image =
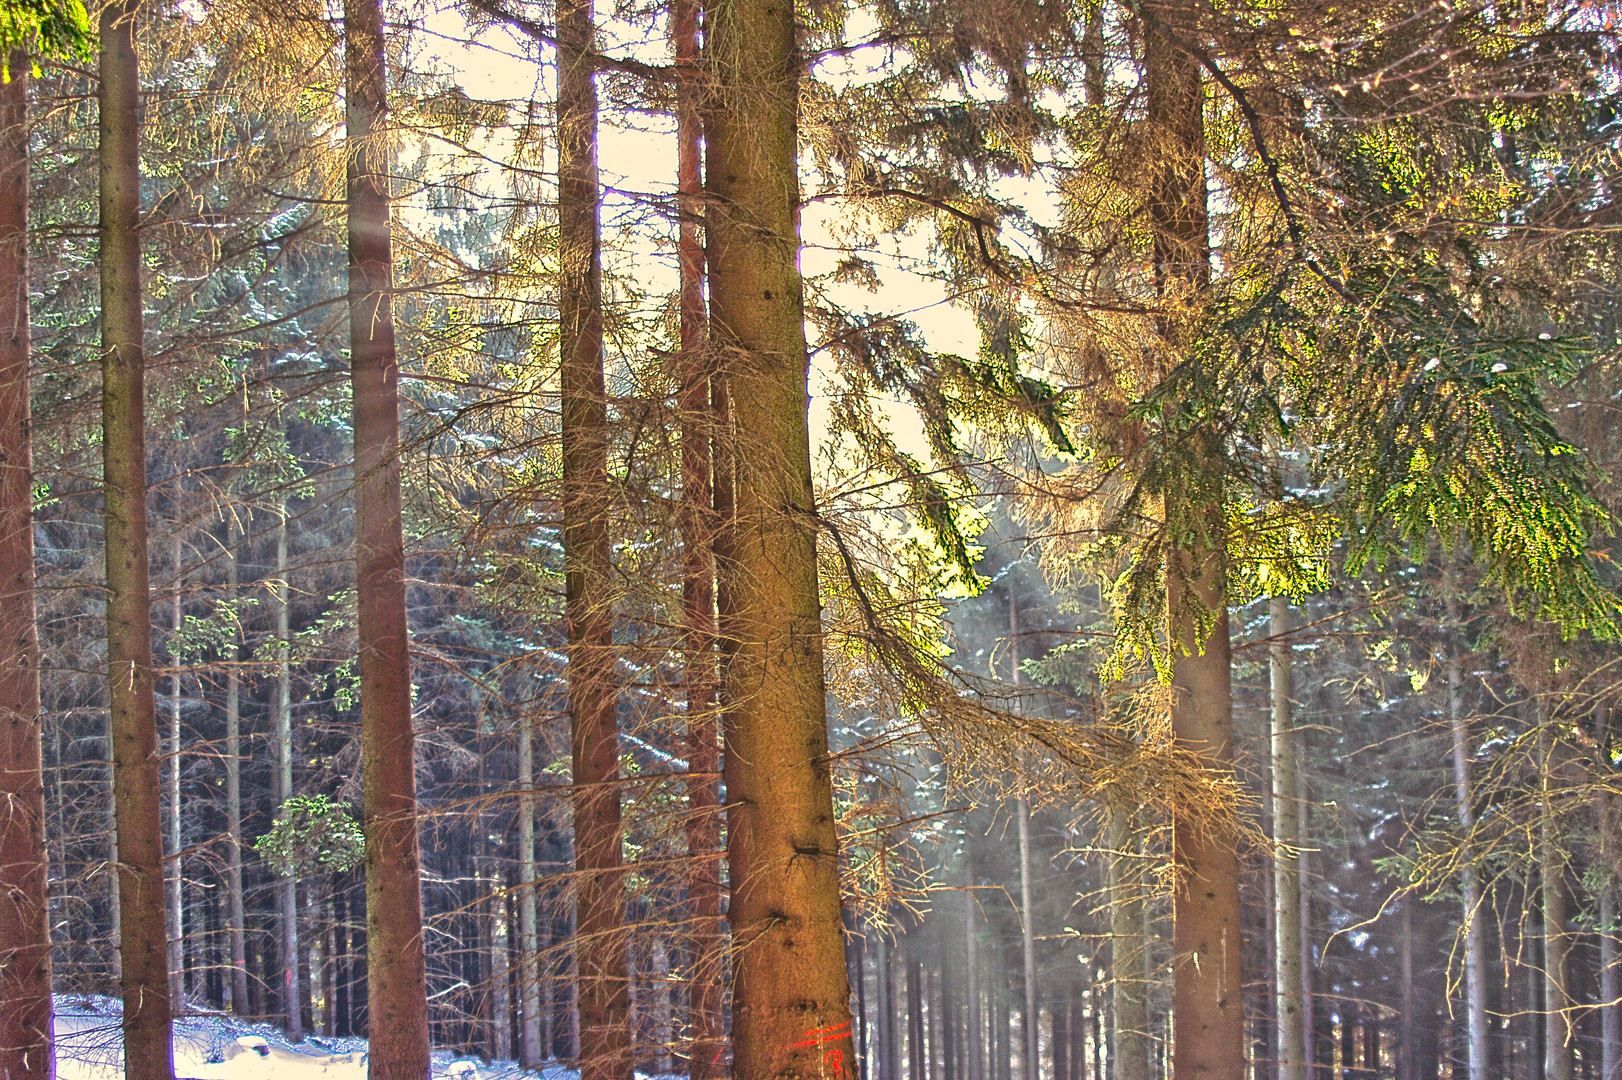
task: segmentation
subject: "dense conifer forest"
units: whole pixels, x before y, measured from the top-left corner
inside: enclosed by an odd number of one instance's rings
[[[1622,246],[1622,8],[1606,0],[0,0],[0,1008],[0,1078],[507,1077],[589,1080],[1622,1080]]]

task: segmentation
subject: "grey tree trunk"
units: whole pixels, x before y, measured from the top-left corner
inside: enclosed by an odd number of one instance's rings
[[[1301,844],[1296,776],[1291,647],[1288,637],[1292,621],[1288,598],[1277,596],[1270,598],[1271,746],[1271,811],[1274,833],[1273,880],[1274,900],[1276,1019],[1279,1047],[1278,1080],[1305,1080],[1307,1057],[1302,1003],[1303,989],[1300,880],[1298,854]]]
[[[170,997],[174,1011],[184,1011],[184,903],[182,862],[183,840],[181,805],[182,745],[182,682],[177,644],[170,651],[169,659],[173,666],[168,704],[168,766],[165,786],[167,818],[165,865],[166,928],[168,939]],[[182,576],[182,544],[177,530],[171,544],[171,566],[173,573],[173,591],[171,599],[171,633],[177,637],[183,625],[181,592]]]
[[[1545,1080],[1574,1080],[1575,1046],[1567,969],[1570,946],[1564,851],[1558,829],[1554,801],[1558,796],[1559,777],[1554,732],[1540,702],[1537,708],[1540,783],[1539,854],[1544,920]]]
[[[294,795],[294,756],[291,702],[291,646],[287,508],[284,495],[277,503],[276,558],[275,578],[272,583],[272,601],[276,616],[276,690],[274,700],[274,727],[277,756],[276,797],[278,806],[283,808]],[[303,1039],[301,984],[299,974],[299,937],[296,875],[289,874],[277,884],[281,941],[283,1013],[289,1039],[297,1043]]]
[[[964,926],[965,956],[965,1080],[985,1080],[980,975],[979,959],[977,953],[976,931],[979,919],[977,900],[972,890],[975,883],[972,855],[967,854],[969,838],[965,835],[966,861],[965,918]]]
[[[1447,665],[1448,685],[1448,714],[1451,731],[1456,811],[1465,839],[1460,855],[1460,889],[1465,941],[1466,1026],[1469,1080],[1488,1080],[1488,1024],[1486,1004],[1486,920],[1482,917],[1480,892],[1469,840],[1475,821],[1470,770],[1470,738],[1467,718],[1464,714],[1461,659],[1455,642],[1450,646]],[[1459,621],[1455,610],[1451,621],[1457,629]]]
[[[1601,861],[1607,871],[1601,882],[1599,901],[1599,969],[1601,1024],[1601,1080],[1622,1080],[1622,958],[1619,954],[1619,927],[1618,882],[1622,872],[1622,853],[1618,846],[1618,810],[1615,795],[1602,791],[1598,803]],[[1598,720],[1598,742],[1603,756],[1601,767],[1610,774],[1614,717],[1609,706],[1601,705]]]
[[[1030,823],[1030,801],[1020,778],[1021,788],[1017,801],[1021,902],[1021,931],[1024,1021],[1024,1080],[1040,1080],[1039,1030],[1037,997],[1038,991],[1034,941]],[[1020,634],[1017,597],[1010,579],[1009,606],[1010,650],[1012,666],[1012,682],[1017,688],[1021,683]]]
[[[1149,971],[1147,912],[1140,831],[1134,811],[1126,805],[1112,802],[1109,807],[1108,837],[1112,1005],[1109,1047],[1113,1068],[1113,1080],[1149,1080],[1151,1050],[1148,1009]]]
[[[245,916],[242,877],[241,718],[240,641],[233,637],[225,679],[225,768],[226,776],[228,929],[231,971],[230,976],[231,1011],[240,1018],[249,1014]],[[227,511],[228,597],[233,601],[239,596],[239,549],[242,539],[235,511]]]
[[[536,1068],[543,1059],[541,1011],[541,976],[538,951],[535,839],[535,787],[532,719],[527,716],[520,720],[517,749],[520,798],[518,810],[518,903],[519,925],[518,979],[520,1020],[519,1063],[526,1068]]]

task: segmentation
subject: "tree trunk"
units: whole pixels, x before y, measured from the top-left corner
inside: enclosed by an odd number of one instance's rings
[[[1030,827],[1030,801],[1022,786],[1017,801],[1021,908],[1021,934],[1024,1018],[1024,1080],[1040,1080],[1040,1068],[1037,994],[1038,990],[1034,940]],[[1010,648],[1012,668],[1012,682],[1017,687],[1021,682],[1021,662],[1017,596],[1011,579],[1009,589]]]
[[[1070,1034],[1068,1002],[1062,999],[1050,1005],[1051,1027],[1051,1048],[1053,1061],[1052,1080],[1071,1080],[1070,1072],[1069,1045]]]
[[[893,1001],[893,984],[887,930],[881,927],[875,930],[876,1045],[876,1080],[900,1080],[896,1064],[895,1012]]]
[[[562,534],[566,574],[577,915],[578,991],[582,1080],[628,1080],[632,1071],[620,797],[611,599],[611,540],[609,532],[608,429],[603,361],[598,177],[596,155],[598,114],[594,77],[595,33],[591,0],[563,0],[558,4],[559,260],[563,517]]]
[[[1237,840],[1230,830],[1180,814],[1174,824],[1173,1024],[1175,1080],[1241,1080],[1245,1067],[1245,1048]],[[1210,287],[1210,253],[1205,176],[1204,96],[1199,62],[1176,45],[1173,34],[1190,34],[1187,10],[1167,2],[1145,7],[1144,59],[1147,121],[1160,148],[1150,180],[1148,211],[1153,236],[1155,275],[1162,305],[1161,335],[1174,354],[1189,346],[1186,312]],[[1167,517],[1175,539],[1167,564],[1168,642],[1173,664],[1171,726],[1178,747],[1199,756],[1217,779],[1234,781],[1228,617],[1225,602],[1225,520],[1219,492],[1167,494]],[[1218,457],[1220,432],[1206,429],[1195,436],[1212,441],[1210,456]],[[1214,616],[1214,622],[1203,641],[1199,623]]]
[[[703,196],[697,0],[674,0],[670,15],[677,74],[680,312],[679,416],[682,478],[679,520],[684,556],[682,588],[688,770],[688,897],[694,922],[690,943],[693,954],[689,984],[689,1078],[703,1080],[722,1074],[725,1037],[721,983],[722,945],[720,774],[720,724],[718,707],[713,543],[712,416],[704,287],[704,253],[700,228]]]
[[[272,602],[276,619],[276,689],[273,701],[275,742],[277,755],[275,796],[279,814],[294,795],[294,754],[291,703],[291,662],[290,593],[288,579],[288,533],[286,501],[284,495],[278,500],[275,544],[276,564],[272,590]],[[303,1031],[298,957],[299,953],[297,876],[289,873],[277,885],[282,963],[281,988],[287,1034],[291,1042],[302,1042]]]
[[[524,1068],[538,1068],[543,1058],[541,1007],[541,979],[537,914],[537,888],[535,852],[535,786],[532,718],[525,716],[520,721],[517,740],[519,803],[518,812],[518,896],[519,942],[518,971],[520,1024],[519,1063]]]
[[[132,1080],[174,1080],[164,884],[165,870],[151,625],[144,419],[144,347],[139,230],[139,70],[135,48],[136,0],[116,0],[101,9],[99,70],[100,206],[104,517],[109,728],[111,734],[119,893],[119,929],[125,1073]]]
[[[166,917],[169,957],[170,996],[173,1010],[184,1011],[185,945],[181,785],[182,767],[182,689],[178,637],[183,625],[181,590],[182,576],[182,545],[177,531],[171,543],[171,567],[173,571],[173,590],[170,603],[172,645],[168,651],[172,669],[169,698],[168,765],[165,787],[167,816],[165,872]]]
[[[1617,824],[1615,795],[1603,792],[1600,797],[1600,823],[1602,863],[1608,869],[1600,888],[1600,924],[1599,947],[1601,1022],[1601,1080],[1622,1080],[1622,960],[1618,949],[1619,919],[1617,868],[1622,858],[1616,839]],[[1602,739],[1608,753],[1610,744]]]
[[[1565,873],[1565,857],[1555,819],[1553,801],[1557,793],[1554,731],[1539,703],[1537,718],[1538,727],[1540,795],[1539,838],[1540,885],[1543,903],[1543,938],[1545,994],[1545,1073],[1547,1080],[1573,1080],[1575,1063],[1570,994],[1568,988],[1568,954],[1570,950]]]
[[[1295,761],[1297,832],[1300,842],[1297,859],[1300,905],[1298,916],[1300,926],[1302,993],[1301,1023],[1307,1064],[1304,1070],[1309,1080],[1317,1080],[1321,1072],[1317,1068],[1318,1054],[1317,1025],[1314,975],[1315,971],[1310,859],[1311,816],[1310,787],[1306,767],[1306,748],[1303,737],[1295,740]]]
[[[920,959],[917,954],[918,942],[910,934],[904,946],[906,955],[907,1035],[908,1080],[928,1080],[927,1049],[925,1043],[923,978]]]
[[[1287,597],[1277,596],[1270,599],[1271,673],[1271,814],[1274,828],[1273,883],[1275,946],[1276,1022],[1279,1044],[1278,1080],[1306,1080],[1305,1030],[1302,1024],[1302,940],[1299,914],[1301,901],[1298,852],[1301,845],[1296,787],[1296,752],[1294,734],[1290,607]]]
[[[730,583],[724,730],[731,924],[735,946],[733,1013],[734,1075],[751,1078],[853,1075],[855,1062],[841,928],[838,859],[829,757],[817,564],[817,535],[808,425],[808,361],[798,260],[797,89],[801,65],[795,43],[795,4],[776,0],[718,0],[707,10],[713,108],[707,116],[711,335],[727,362],[733,429],[733,513],[721,526],[725,556],[717,566]]]
[[[233,635],[233,644],[227,650],[227,669],[225,675],[225,747],[227,842],[227,877],[230,963],[231,1011],[240,1018],[249,1015],[248,981],[246,962],[246,928],[242,875],[241,718],[240,641]],[[235,510],[228,510],[226,544],[227,548],[228,598],[232,603],[239,596],[239,547],[242,541]]]
[[[1111,968],[1113,1005],[1110,1036],[1110,1053],[1114,1080],[1149,1080],[1150,1050],[1148,1028],[1149,961],[1146,918],[1147,912],[1139,832],[1134,813],[1123,804],[1110,803],[1108,822]]]
[[[983,1040],[982,1034],[980,974],[976,943],[976,930],[978,922],[978,904],[972,890],[975,884],[972,854],[966,854],[965,925],[965,1080],[985,1080]],[[971,838],[965,834],[966,852]]]
[[[1478,909],[1481,900],[1469,837],[1474,827],[1474,812],[1470,773],[1470,741],[1468,723],[1463,712],[1463,690],[1460,659],[1456,644],[1450,646],[1447,665],[1448,685],[1448,714],[1451,732],[1456,811],[1465,837],[1459,855],[1462,916],[1465,934],[1465,974],[1468,1066],[1469,1080],[1488,1080],[1488,1024],[1486,1006],[1486,925]],[[1458,629],[1460,622],[1455,608],[1450,622]]]
[[[1401,901],[1400,962],[1401,997],[1400,1016],[1400,1039],[1397,1049],[1397,1080],[1418,1080],[1416,1048],[1417,1019],[1418,1011],[1415,984],[1413,928],[1413,906],[1417,901],[1415,894],[1411,891],[1404,894]]]
[[[0,86],[0,798],[8,809],[0,825],[0,888],[8,899],[0,907],[0,1076],[46,1080],[53,1075],[51,971],[38,639],[34,591],[33,494],[29,362],[31,338],[28,293],[28,161],[26,80],[32,58],[16,50],[9,57],[9,80]]]
[[[362,757],[367,878],[367,977],[370,1080],[424,1080],[429,1074],[429,1038],[416,799],[399,446],[398,362],[394,331],[385,52],[381,0],[345,0],[345,16],[349,301],[355,452],[357,585]]]

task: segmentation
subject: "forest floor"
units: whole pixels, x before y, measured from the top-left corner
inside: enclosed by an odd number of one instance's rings
[[[191,1014],[174,1021],[174,1061],[177,1080],[366,1080],[367,1044],[365,1039],[310,1037],[300,1044],[290,1043],[280,1029],[268,1023],[250,1023],[225,1014],[208,1012]],[[55,1027],[58,1080],[111,1080],[122,1075],[122,1049],[119,1025],[122,1004],[113,997],[57,994]],[[552,1064],[539,1071],[524,1070],[512,1062],[487,1063],[438,1049],[433,1054],[433,1077],[448,1080],[577,1080],[577,1071]]]

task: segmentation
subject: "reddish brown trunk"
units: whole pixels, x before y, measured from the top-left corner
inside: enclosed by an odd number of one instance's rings
[[[40,731],[39,651],[35,618],[32,513],[33,484],[30,435],[28,261],[27,239],[28,171],[26,80],[30,59],[19,50],[10,56],[10,80],[0,85],[0,798],[9,809],[0,820],[0,888],[8,899],[0,907],[0,1075],[17,1080],[52,1076],[50,942],[47,921],[45,814]]]
[[[100,15],[99,106],[104,518],[109,726],[113,752],[113,788],[118,864],[125,1073],[134,1080],[173,1080],[166,927],[163,837],[151,625],[144,421],[144,345],[139,233],[139,73],[135,44],[136,0],[123,0],[104,7]]]
[[[701,136],[698,76],[698,14],[696,0],[674,0],[669,13],[678,76],[677,87],[680,301],[679,413],[682,481],[680,528],[684,553],[683,605],[689,784],[689,898],[695,923],[692,935],[689,1072],[690,1080],[706,1080],[725,1071],[719,1060],[725,1047],[719,967],[721,960],[721,896],[719,780],[720,759],[715,640],[711,430],[711,392],[706,352],[706,313],[703,289],[704,254],[699,227],[702,211]]]
[[[565,553],[577,913],[576,952],[579,968],[578,1007],[582,1080],[627,1080],[632,1074],[622,841],[611,599],[612,583],[606,394],[603,364],[598,178],[596,152],[598,114],[594,75],[595,36],[591,0],[562,0],[558,5],[559,283],[563,496],[562,540]]]
[[[1210,256],[1205,169],[1204,96],[1199,62],[1176,43],[1199,37],[1194,10],[1170,2],[1145,6],[1144,60],[1147,127],[1156,149],[1148,196],[1162,336],[1173,364],[1190,343],[1191,312],[1201,304],[1210,284]],[[1182,815],[1174,824],[1174,856],[1179,874],[1174,894],[1173,964],[1174,1080],[1242,1080],[1245,1064],[1237,836],[1204,820]],[[1168,637],[1173,656],[1171,722],[1179,746],[1200,756],[1217,780],[1234,780],[1229,632],[1225,598],[1225,528],[1219,481],[1200,485],[1204,494],[1167,494],[1167,512],[1175,549],[1168,561]],[[1203,449],[1220,469],[1219,431],[1193,433],[1211,444]],[[1197,628],[1204,612],[1215,617],[1209,635],[1201,642]]]
[[[795,5],[778,0],[718,0],[707,8],[706,42],[713,93],[706,101],[709,284],[712,340],[725,361],[731,412],[727,454],[732,475],[732,514],[719,524],[718,568],[725,595],[723,637],[726,644],[724,739],[731,925],[735,953],[733,1011],[734,1075],[750,1079],[855,1076],[841,918],[837,847],[828,745],[817,563],[817,520],[811,468],[803,291],[798,269],[797,85],[801,64],[795,45]]]
[[[349,297],[356,518],[357,592],[367,899],[367,968],[370,1045],[369,1076],[374,1080],[426,1080],[430,1069],[406,598],[399,440],[398,367],[392,309],[392,257],[386,77],[382,13],[379,0],[345,0],[345,22]]]

